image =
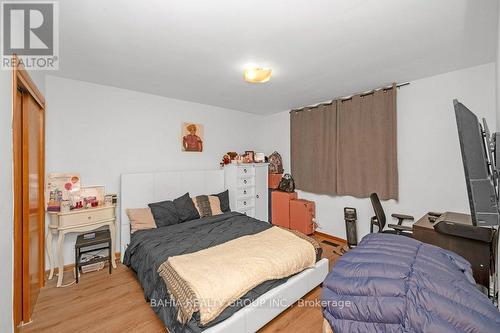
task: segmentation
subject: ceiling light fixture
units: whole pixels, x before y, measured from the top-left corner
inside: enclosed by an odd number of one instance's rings
[[[248,68],[244,70],[244,80],[250,83],[264,83],[270,80],[272,72],[272,70],[268,68],[252,67],[253,68]]]

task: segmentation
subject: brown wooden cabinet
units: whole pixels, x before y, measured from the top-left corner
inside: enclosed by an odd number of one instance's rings
[[[316,224],[315,216],[316,216],[315,202],[307,200],[301,199],[295,199],[290,201],[290,229],[299,231],[304,234],[308,235],[312,235],[314,233]]]
[[[427,215],[426,214],[413,225],[413,237],[418,240],[430,244],[455,252],[470,262],[472,267],[474,278],[476,282],[486,287],[489,287],[490,272],[494,258],[493,253],[495,253],[491,243],[440,233],[434,230],[434,223],[430,223]],[[470,219],[470,215],[456,213],[452,213],[454,220],[461,221],[465,224],[471,224]]]
[[[272,194],[272,223],[275,225],[287,228],[290,228],[290,201],[297,198],[297,193],[295,192],[290,193],[279,191],[273,191]]]

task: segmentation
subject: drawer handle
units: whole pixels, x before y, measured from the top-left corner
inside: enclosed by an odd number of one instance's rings
[[[246,196],[247,192],[245,189],[243,192]]]
[[[245,167],[244,172],[245,173],[247,173],[247,169]]]
[[[257,200],[259,197],[259,195],[256,195]]]
[[[247,205],[247,202],[245,201],[242,203],[245,205]]]
[[[247,180],[244,180],[244,184],[247,184]]]
[[[88,216],[88,220],[91,220],[93,218],[90,216]]]

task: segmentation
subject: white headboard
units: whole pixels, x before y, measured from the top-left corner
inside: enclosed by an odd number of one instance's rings
[[[172,200],[188,192],[192,196],[222,192],[225,188],[224,177],[224,170],[192,170],[190,171],[174,171],[151,173],[121,174],[121,181],[120,210],[121,232],[121,246],[120,246],[122,260],[126,248],[130,241],[130,229],[128,217],[126,213],[126,209],[133,208],[144,208],[150,203],[168,200]]]

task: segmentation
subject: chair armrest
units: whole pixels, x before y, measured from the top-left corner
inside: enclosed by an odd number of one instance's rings
[[[375,224],[378,228],[378,222],[376,216],[374,216],[371,218],[370,225],[370,233],[373,233],[373,227]]]
[[[414,220],[414,217],[409,215],[399,214],[392,214],[391,216],[394,218],[402,220]]]
[[[412,232],[413,230],[413,228],[411,227],[399,225],[392,224],[388,224],[387,226],[399,232],[404,232],[402,231],[408,232]]]

